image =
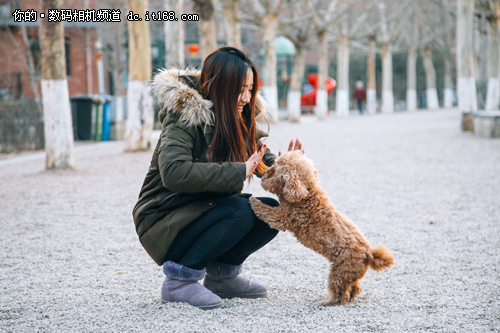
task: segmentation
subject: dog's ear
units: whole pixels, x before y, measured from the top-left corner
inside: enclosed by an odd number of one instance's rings
[[[296,172],[292,170],[292,171],[282,176],[285,183],[283,187],[283,195],[286,200],[290,202],[296,202],[301,200],[306,197],[309,193],[306,187],[300,180]]]

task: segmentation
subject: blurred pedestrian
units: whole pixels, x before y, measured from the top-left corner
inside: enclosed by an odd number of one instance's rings
[[[364,107],[366,100],[366,90],[364,89],[364,85],[362,81],[357,81],[355,85],[355,88],[352,95],[352,99],[356,101],[359,110],[361,115],[363,114]]]
[[[256,217],[249,204],[250,194],[241,194],[246,179],[254,174],[260,175],[266,168],[274,163],[276,157],[261,141],[267,134],[256,126],[255,117],[265,111],[265,102],[258,92],[259,75],[255,66],[240,49],[223,46],[206,57],[201,71],[190,70],[166,69],[155,76],[152,85],[152,91],[161,105],[159,116],[162,126],[161,135],[153,154],[151,164],[133,212],[134,220],[141,244],[158,265],[162,265],[166,276],[161,293],[161,302],[185,302],[205,310],[223,306],[222,298],[242,297],[247,298],[267,297],[267,291],[264,286],[241,275],[242,265],[246,258],[273,239],[278,232]],[[288,150],[302,150],[302,145],[298,139],[290,144]],[[278,202],[271,198],[258,198],[268,205],[277,206]],[[204,278],[203,286],[197,282]]]

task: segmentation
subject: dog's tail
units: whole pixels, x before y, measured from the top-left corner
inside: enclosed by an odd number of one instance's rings
[[[371,250],[371,254],[369,264],[372,269],[378,272],[382,271],[383,269],[391,267],[394,263],[394,258],[392,254],[388,248],[380,244]]]

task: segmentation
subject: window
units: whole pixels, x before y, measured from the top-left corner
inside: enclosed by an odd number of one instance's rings
[[[34,65],[35,73],[37,76],[41,75],[41,52],[40,45],[38,37],[30,37],[28,40],[30,44],[30,48],[32,55]]]
[[[65,37],[65,52],[66,70],[66,75],[69,76],[71,75],[71,70],[70,45],[70,39],[69,37]]]
[[[29,39],[31,54],[32,52],[33,61],[36,75],[41,75],[41,52],[39,38],[37,37],[30,37]],[[70,38],[65,36],[65,53],[66,71],[66,75],[69,76],[71,75],[70,46]]]

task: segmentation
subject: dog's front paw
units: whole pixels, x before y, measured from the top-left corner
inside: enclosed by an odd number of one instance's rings
[[[269,211],[271,207],[268,206],[261,201],[253,197],[250,197],[249,202],[251,206],[252,209],[257,217],[263,221],[269,224],[270,220],[269,215],[270,211]]]
[[[253,207],[253,204],[257,203],[261,203],[261,201],[256,198],[252,196],[249,198],[250,205],[251,204]]]
[[[255,215],[261,214],[264,204],[259,200],[254,197],[250,197],[249,200],[252,210],[257,214]]]

